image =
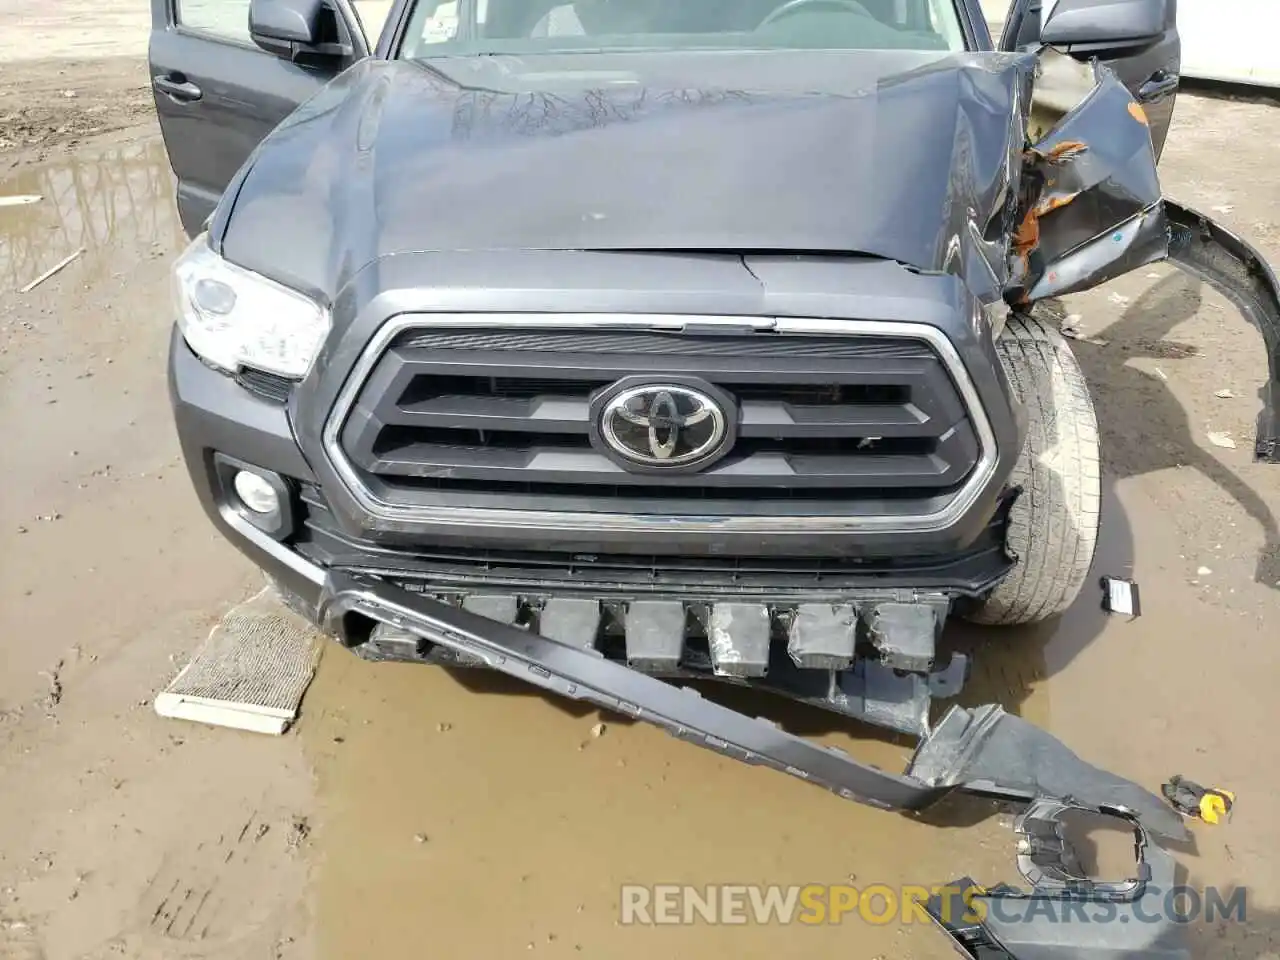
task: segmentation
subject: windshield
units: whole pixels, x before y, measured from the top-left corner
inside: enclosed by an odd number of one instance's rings
[[[957,51],[965,48],[954,0],[569,0],[421,0],[413,11],[401,56],[416,58],[484,54],[531,55],[543,53],[596,52],[633,50],[662,51],[725,49],[750,50],[890,50]]]

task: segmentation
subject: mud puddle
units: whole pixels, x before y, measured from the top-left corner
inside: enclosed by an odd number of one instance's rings
[[[0,209],[0,427],[9,482],[0,498],[0,818],[0,956],[24,960],[291,957],[308,955],[306,885],[310,780],[297,739],[260,738],[158,719],[149,704],[224,609],[261,586],[261,578],[211,531],[180,466],[167,398],[164,361],[173,320],[168,295],[168,261],[183,244],[164,147],[153,138],[120,142],[20,171],[0,182],[0,195],[40,195],[39,203]],[[80,257],[25,295],[17,290],[78,249]]]
[[[83,249],[85,258],[78,275],[80,284],[98,283],[131,267],[138,247],[153,245],[164,250],[181,242],[182,232],[172,200],[174,183],[162,142],[154,137],[66,155],[59,160],[20,170],[0,181],[0,197],[39,197],[37,201],[15,206],[0,206],[0,291],[8,293],[22,289],[67,255]]]
[[[176,461],[165,388],[163,360],[172,320],[168,304],[167,261],[182,243],[163,144],[154,140],[115,145],[23,171],[0,182],[0,195],[40,195],[39,203],[0,209],[0,430],[6,441],[5,468],[22,482],[10,484],[0,499],[0,568],[0,616],[9,621],[8,637],[67,637],[65,603],[51,587],[67,590],[86,608],[119,597],[125,607],[138,609],[136,576],[172,543],[161,524],[168,493],[161,480]],[[44,684],[36,672],[49,669],[48,640],[8,640],[0,700]],[[26,294],[17,291],[75,251],[84,251],[62,270]]]
[[[528,955],[615,957],[833,955],[949,956],[949,947],[928,928],[865,922],[855,914],[837,925],[621,927],[622,885],[835,884],[940,884],[997,859],[1004,841],[994,823],[975,830],[938,829],[858,806],[785,776],[748,767],[671,739],[654,728],[568,707],[495,677],[412,666],[367,664],[342,651],[327,651],[302,735],[318,772],[324,859],[316,895],[320,957],[414,956],[413,944],[427,942],[442,955],[495,956]],[[906,766],[910,744],[841,735],[839,720],[763,697],[752,697],[746,706],[893,769]]]

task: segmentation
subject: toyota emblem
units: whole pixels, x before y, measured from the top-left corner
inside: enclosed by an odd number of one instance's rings
[[[626,461],[647,468],[689,467],[710,461],[722,453],[731,437],[730,422],[724,405],[707,391],[675,383],[644,383],[619,389],[599,408],[597,424],[599,437],[610,450]]]

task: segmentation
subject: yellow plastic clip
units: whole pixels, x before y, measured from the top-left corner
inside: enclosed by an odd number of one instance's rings
[[[1234,794],[1229,791],[1217,789],[1206,789],[1199,803],[1199,811],[1201,819],[1207,824],[1216,825],[1223,819],[1229,817],[1235,799]]]

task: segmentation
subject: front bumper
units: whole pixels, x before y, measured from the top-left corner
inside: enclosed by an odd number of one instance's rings
[[[1070,797],[1073,805],[1131,818],[1142,829],[1148,864],[1122,900],[1102,891],[1106,903],[1119,903],[1119,914],[1138,909],[1153,877],[1158,883],[1170,861],[1145,835],[1185,838],[1181,817],[1140,786],[1087,765],[1048,734],[993,705],[970,710],[954,707],[921,740],[906,771],[900,775],[864,765],[844,753],[797,738],[766,721],[742,715],[681,688],[601,656],[598,651],[561,643],[393,584],[387,576],[316,564],[287,540],[265,534],[234,503],[214,455],[222,450],[298,484],[315,484],[315,478],[294,440],[286,407],[253,395],[231,380],[204,367],[175,336],[171,372],[171,389],[183,448],[199,497],[214,523],[236,545],[306,605],[317,621],[351,642],[383,628],[386,636],[413,638],[414,659],[481,664],[563,695],[657,724],[682,739],[750,763],[767,766],[826,787],[842,797],[884,809],[912,813],[926,809],[956,790],[1033,806],[1016,828],[1026,835],[1035,823],[1053,822],[1037,798]],[[1012,930],[995,929],[990,916],[985,924],[961,926],[946,922],[947,912],[931,904],[935,916],[961,949],[976,957],[1033,957],[1048,942],[1076,957],[1100,948],[1092,928],[1044,928],[1042,906]],[[1184,957],[1175,928],[1163,923],[1140,931],[1152,939],[1147,955]],[[1065,909],[1085,894],[1038,882],[1030,904],[1049,900]],[[1021,908],[1012,898],[996,919]]]
[[[672,529],[649,551],[636,544],[617,544],[607,535],[577,543],[506,528],[500,538],[488,527],[471,537],[420,529],[388,531],[372,516],[352,511],[345,489],[313,448],[299,439],[298,397],[268,399],[204,364],[189,348],[175,328],[170,344],[169,388],[180,445],[198,498],[217,528],[258,563],[310,601],[317,599],[315,586],[288,557],[302,552],[314,565],[429,572],[438,580],[441,572],[422,566],[428,556],[441,556],[458,547],[502,548],[508,556],[520,550],[587,561],[606,573],[600,582],[622,584],[621,594],[630,590],[622,556],[654,557],[663,571],[680,569],[682,558],[698,558],[700,569],[731,571],[731,575],[673,576],[670,589],[678,593],[717,592],[716,584],[734,584],[722,592],[761,596],[793,592],[807,596],[849,594],[870,589],[912,589],[973,597],[984,592],[1007,572],[1008,562],[984,540],[1009,504],[997,487],[985,493],[957,528],[917,534],[873,532],[866,540],[847,534],[807,532],[769,543],[756,536],[746,543],[702,533],[695,537]],[[214,463],[219,454],[281,476],[292,486],[305,522],[273,546],[247,534],[246,515]],[[823,566],[811,568],[829,586],[806,591],[785,576],[771,581],[768,571],[784,569],[787,561],[819,557]],[[747,570],[736,558],[761,557],[758,567]],[[581,583],[589,576],[580,570],[565,578]],[[277,549],[278,544],[293,544],[297,549]],[[688,552],[678,549],[688,539]]]

